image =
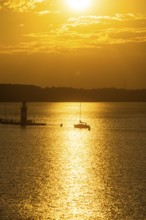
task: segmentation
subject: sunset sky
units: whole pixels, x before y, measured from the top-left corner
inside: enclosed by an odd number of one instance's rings
[[[0,83],[32,84],[42,86],[61,86],[85,88],[94,88],[111,87],[136,89],[142,88],[146,88],[146,0],[58,0],[0,0]]]

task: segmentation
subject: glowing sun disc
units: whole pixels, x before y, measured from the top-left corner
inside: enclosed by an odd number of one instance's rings
[[[79,11],[87,9],[90,5],[90,1],[92,0],[67,0],[67,3],[70,9],[74,10]]]

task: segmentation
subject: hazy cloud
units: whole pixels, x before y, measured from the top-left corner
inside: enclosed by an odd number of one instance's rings
[[[73,17],[69,18],[67,23],[62,25],[56,32],[63,35],[68,35],[68,37],[72,37],[77,36],[84,39],[95,40],[93,44],[95,47],[95,41],[97,45],[101,43],[107,44],[108,42],[109,44],[126,43],[132,41],[145,41],[146,35],[146,17],[143,16],[138,14],[139,15],[129,14],[117,14],[113,16],[87,16]],[[85,48],[86,44],[84,44]]]
[[[71,52],[75,52],[81,49],[86,48],[91,49],[100,48],[107,45],[113,45],[131,43],[137,42],[141,43],[146,42],[146,17],[139,14],[134,14],[131,13],[127,14],[116,14],[112,16],[87,16],[71,17],[66,20],[60,24],[53,25],[49,22],[47,27],[46,25],[43,31],[39,31],[40,27],[38,26],[38,22],[33,24],[37,26],[36,32],[32,31],[27,31],[27,24],[20,23],[19,26],[23,32],[20,32],[19,41],[17,44],[1,45],[0,48],[1,53],[14,53],[18,52],[35,53],[39,52],[48,53]],[[39,13],[43,19],[43,15],[49,16],[50,13],[58,14],[59,11],[54,12],[47,10],[41,11]],[[42,20],[40,24],[45,24],[47,18],[44,18],[46,20]],[[34,1],[30,1],[30,3],[34,3]]]
[[[21,12],[31,10],[35,8],[36,8],[36,7],[38,3],[42,3],[46,1],[44,0],[28,0],[30,1],[26,0],[3,0],[0,4],[1,7],[4,7],[14,10]]]
[[[58,14],[62,12],[60,11],[54,11],[46,10],[42,10],[44,11],[40,11],[36,13],[41,16],[41,15],[52,14]]]

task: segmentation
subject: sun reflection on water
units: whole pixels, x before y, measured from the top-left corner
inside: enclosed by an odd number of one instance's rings
[[[96,154],[96,145],[98,149],[98,142],[94,144],[94,139],[97,131],[79,130],[73,128],[73,121],[74,115],[78,113],[79,103],[71,103],[66,105],[65,103],[59,103],[59,105],[55,108],[59,107],[60,115],[58,116],[63,118],[67,122],[63,125],[63,129],[58,127],[59,130],[53,129],[51,134],[47,135],[46,146],[51,146],[46,155],[46,148],[44,152],[47,162],[49,158],[48,182],[47,185],[44,185],[45,190],[42,194],[42,197],[45,191],[46,199],[48,202],[48,211],[44,212],[46,213],[45,218],[49,217],[55,219],[95,219],[102,218],[102,209],[101,198],[103,195],[104,184],[100,174],[101,170],[100,164],[101,164],[100,157],[95,158]],[[84,103],[83,107],[84,111],[83,113],[83,117],[88,119],[88,111],[91,111],[87,103]],[[70,120],[66,120],[66,112],[69,112],[67,118]],[[98,124],[98,129],[100,126]],[[47,168],[47,164],[45,167]]]
[[[94,216],[93,211],[95,209],[94,204],[94,197],[95,193],[94,191],[93,182],[94,178],[92,168],[92,154],[89,143],[91,138],[88,131],[82,131],[71,129],[62,136],[62,148],[61,148],[59,161],[60,165],[60,173],[59,177],[61,180],[60,184],[63,192],[61,198],[62,208],[65,211],[62,217],[66,219],[83,218],[89,218]],[[99,208],[97,202],[96,204],[96,210],[100,209]]]
[[[5,127],[2,125],[0,129],[1,135],[1,143],[0,166],[1,170],[0,186],[0,215],[1,219],[38,219],[45,220],[49,219],[60,220],[58,219],[67,220],[72,219],[87,220],[91,219],[96,220],[139,219],[144,219],[145,215],[145,171],[144,167],[145,161],[145,145],[146,141],[145,136],[145,108],[139,118],[139,107],[136,111],[138,124],[134,124],[133,130],[133,123],[135,116],[131,117],[131,110],[127,111],[129,104],[126,104],[126,109],[121,111],[123,104],[91,103],[83,103],[83,120],[87,121],[91,126],[91,131],[74,129],[73,124],[74,115],[78,113],[79,103],[49,103],[37,108],[37,112],[36,117],[45,108],[45,113],[41,115],[50,122],[49,126],[39,127],[27,127],[25,130],[18,127]],[[58,126],[60,122],[65,122],[62,128]],[[144,131],[138,131],[142,124]],[[134,110],[133,105],[130,109]]]

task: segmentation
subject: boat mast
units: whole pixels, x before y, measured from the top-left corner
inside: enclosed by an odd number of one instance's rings
[[[22,102],[21,113],[21,124],[22,126],[26,126],[27,124],[27,109],[26,102]]]
[[[80,104],[80,115],[79,119],[81,122],[81,101]]]
[[[4,105],[4,117],[6,121],[7,110],[6,107],[6,102]]]

